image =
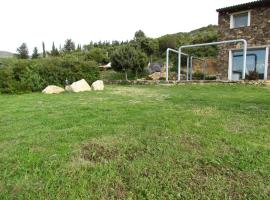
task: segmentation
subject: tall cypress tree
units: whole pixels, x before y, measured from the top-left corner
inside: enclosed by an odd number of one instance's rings
[[[52,45],[51,56],[59,56],[59,52],[57,48],[55,46],[54,41]]]
[[[42,42],[43,54],[43,58],[47,57],[46,56],[45,44],[46,43]]]
[[[76,51],[81,51],[82,49],[80,44],[78,44],[77,47]]]
[[[35,47],[33,51],[32,58],[33,59],[37,59],[39,56],[37,47]]]

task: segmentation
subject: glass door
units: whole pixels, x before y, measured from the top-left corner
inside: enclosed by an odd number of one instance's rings
[[[246,75],[246,79],[264,79],[265,67],[266,52],[266,48],[261,48],[263,49],[249,49],[247,52],[247,62]],[[243,65],[243,52],[242,50],[238,51],[238,50],[232,52],[232,80],[238,80],[242,79]]]

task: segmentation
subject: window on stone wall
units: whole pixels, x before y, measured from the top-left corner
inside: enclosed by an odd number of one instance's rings
[[[246,79],[247,78],[248,79],[251,75],[254,76],[255,74],[257,79],[266,79],[267,77],[266,75],[265,77],[266,70],[264,69],[268,66],[264,65],[266,64],[266,58],[268,53],[266,48],[261,48],[259,49],[248,49],[247,54]],[[243,51],[239,51],[237,50],[232,52],[232,57],[233,55],[232,62],[232,80],[238,80],[242,79],[243,65]]]
[[[250,26],[250,13],[248,10],[247,12],[243,12],[234,14],[231,15],[231,28],[237,28]]]

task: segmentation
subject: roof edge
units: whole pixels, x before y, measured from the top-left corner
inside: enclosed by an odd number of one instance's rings
[[[270,1],[268,0],[256,0],[258,1],[254,1],[246,3],[235,5],[231,6],[218,9],[216,11],[220,13],[221,12],[228,12],[232,11],[231,12],[240,10],[249,9],[253,8],[266,6],[270,6]]]

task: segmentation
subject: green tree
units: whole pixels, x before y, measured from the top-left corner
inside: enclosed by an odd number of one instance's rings
[[[46,57],[46,53],[45,44],[46,43],[42,42],[43,56],[44,59]]]
[[[111,56],[111,60],[112,68],[116,71],[120,71],[125,73],[125,79],[128,80],[127,74],[128,70],[132,70],[136,75],[136,77],[138,76],[138,72],[143,72],[144,67],[147,65],[147,55],[139,49],[137,49],[130,45],[124,45],[117,47],[115,51],[113,52]]]
[[[143,38],[142,40],[141,38],[140,46],[143,51],[150,57],[150,61],[152,62],[152,55],[156,53],[159,49],[159,45],[158,40],[150,38]]]
[[[82,51],[82,48],[80,44],[78,44],[76,50],[77,51],[79,52]]]
[[[147,60],[148,62],[147,55],[145,53],[139,50],[136,50],[136,53],[134,59],[134,64],[132,68],[133,72],[135,72],[136,77],[138,77],[138,72],[143,72],[144,69],[147,65]]]
[[[167,49],[168,48],[170,48],[175,49],[177,45],[177,38],[175,36],[167,35],[165,36],[164,36],[158,39],[159,43],[159,46],[160,54],[164,53]]]
[[[17,49],[18,54],[18,58],[23,59],[28,59],[29,57],[29,53],[26,43],[22,43],[22,45],[18,48]]]
[[[134,38],[136,41],[142,39],[140,38],[145,38],[146,37],[145,33],[141,30],[137,31],[136,31],[134,35]]]
[[[37,47],[34,47],[34,49],[31,57],[33,58],[31,59],[36,59],[40,56],[39,55]]]
[[[116,50],[112,53],[111,58],[111,62],[112,68],[116,71],[124,72],[125,74],[125,80],[128,80],[128,74],[127,76],[128,70],[135,69],[133,68],[137,65],[136,62],[137,53],[135,48],[129,45],[123,45],[116,48]]]
[[[107,51],[105,49],[97,48],[98,47],[91,49],[87,54],[87,60],[93,60],[100,64],[107,64],[109,62],[109,58],[107,54]]]
[[[65,51],[63,52],[69,53],[75,50],[75,44],[71,39],[67,39],[65,42],[63,50]]]
[[[53,41],[52,48],[50,55],[55,57],[58,56],[60,55],[58,54],[60,54],[58,50],[55,46],[54,42]]]

